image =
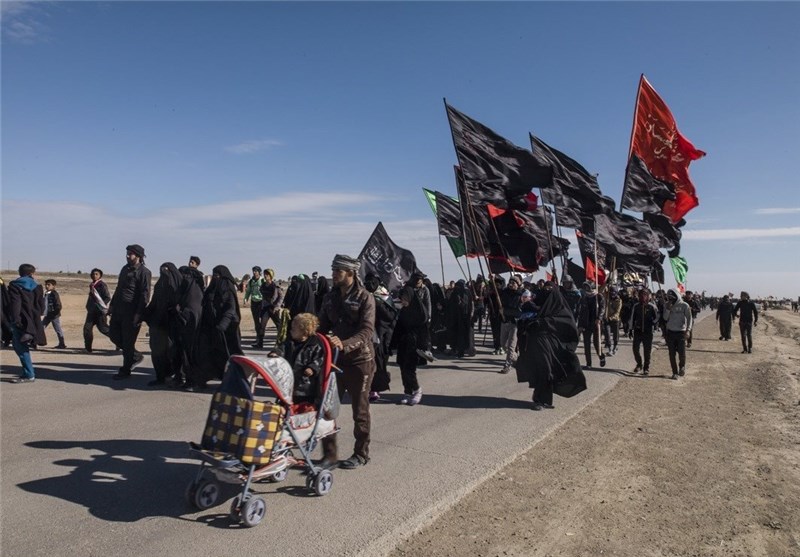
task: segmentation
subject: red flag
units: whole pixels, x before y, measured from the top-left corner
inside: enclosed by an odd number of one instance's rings
[[[590,257],[586,257],[585,262],[586,275],[586,279],[597,283],[598,286],[605,284],[606,280],[606,275],[604,269],[600,267],[596,267],[594,263]]]
[[[690,162],[706,155],[703,151],[696,149],[691,142],[680,133],[674,118],[669,108],[646,79],[642,74],[639,86],[630,153],[638,156],[654,178],[673,184],[675,188],[676,199],[665,202],[661,211],[676,224],[684,215],[699,204],[695,187],[690,179],[688,169]]]
[[[553,281],[554,277],[550,272],[546,272],[546,281],[551,282]]]

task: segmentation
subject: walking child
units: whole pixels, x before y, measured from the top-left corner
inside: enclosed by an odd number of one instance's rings
[[[45,282],[45,300],[46,314],[41,324],[45,329],[51,322],[58,338],[59,344],[54,348],[61,349],[66,348],[63,330],[61,326],[60,320],[62,305],[59,294],[56,289],[57,283],[56,279],[47,279]]]

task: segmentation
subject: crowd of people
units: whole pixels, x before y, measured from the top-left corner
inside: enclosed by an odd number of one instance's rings
[[[729,294],[719,299],[660,289],[654,294],[643,285],[582,283],[580,290],[566,274],[560,285],[553,281],[528,282],[516,273],[506,280],[500,275],[451,282],[445,286],[430,281],[422,272],[413,273],[404,286],[390,293],[374,273],[359,279],[360,260],[337,254],[331,265],[331,281],[316,273],[292,276],[285,288],[275,279],[275,270],[256,266],[239,282],[225,265],[217,265],[208,280],[200,270],[200,257],[191,256],[185,267],[163,262],[154,287],[142,245],[126,246],[126,260],[112,294],[103,280],[103,270],[92,269],[83,330],[84,350],[92,354],[94,329],[107,336],[122,355],[122,365],[112,379],[124,382],[145,357],[135,348],[142,324],[147,324],[154,377],[149,386],[169,385],[189,391],[203,391],[211,380],[222,378],[230,355],[243,354],[239,294],[250,311],[256,337],[251,348],[287,358],[295,371],[296,398],[313,402],[320,374],[320,349],[315,332],[326,334],[332,346],[339,350],[339,395],[349,392],[353,415],[355,444],[353,455],[338,465],[353,469],[369,462],[370,405],[390,389],[389,358],[395,356],[404,393],[400,403],[415,407],[424,397],[416,370],[440,357],[467,358],[476,355],[476,335],[489,336],[494,355],[501,355],[498,373],[507,374],[516,369],[517,380],[533,388],[532,409],[553,408],[553,392],[569,396],[585,388],[584,369],[591,369],[595,355],[601,367],[618,352],[621,335],[631,339],[636,373],[650,374],[654,337],[660,334],[668,350],[673,380],[686,374],[686,349],[692,346],[693,325],[700,311],[709,305],[715,310],[722,341],[730,340],[733,319],[739,319],[743,353],[752,353],[752,330],[758,323],[758,308],[745,291],[734,304]],[[67,348],[60,320],[62,307],[55,280],[46,280],[44,288],[35,281],[35,267],[26,263],[19,268],[19,278],[3,286],[3,342],[13,344],[23,369],[13,383],[33,383],[36,375],[29,350],[46,343],[45,328],[52,324],[59,341],[56,348]],[[339,461],[334,435],[323,440],[323,463],[332,466]],[[275,329],[275,343],[265,348],[265,333],[270,321]],[[584,364],[576,356],[582,343]]]

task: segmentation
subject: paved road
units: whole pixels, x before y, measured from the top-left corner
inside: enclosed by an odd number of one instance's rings
[[[511,461],[613,386],[620,375],[614,369],[631,370],[633,361],[627,340],[605,369],[588,372],[589,390],[572,399],[556,399],[556,410],[530,411],[530,390],[511,375],[499,375],[500,359],[482,348],[476,358],[439,361],[419,373],[424,395],[421,406],[409,407],[394,404],[400,395],[389,395],[392,401],[373,405],[372,462],[356,471],[336,470],[332,492],[324,497],[308,496],[300,473],[293,470],[283,484],[257,484],[257,491],[267,494],[268,512],[264,522],[253,530],[231,525],[226,513],[235,488],[225,491],[225,501],[210,510],[196,513],[185,504],[182,493],[195,472],[196,462],[189,458],[186,441],[199,441],[211,395],[151,389],[145,385],[152,376],[149,359],[124,384],[110,380],[122,357],[109,351],[87,355],[72,351],[45,350],[34,353],[39,379],[31,386],[2,383],[0,396],[2,424],[2,548],[3,556],[178,555],[282,554],[301,551],[303,555],[380,555],[395,542],[435,517],[499,468]],[[342,407],[340,457],[348,457],[352,444],[349,408]],[[3,381],[19,373],[14,352],[2,351]],[[399,369],[393,368],[393,388],[400,393]],[[140,349],[146,350],[146,339],[140,339]]]

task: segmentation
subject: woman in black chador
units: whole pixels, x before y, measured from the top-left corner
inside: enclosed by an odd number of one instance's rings
[[[466,287],[466,283],[463,279],[456,282],[447,304],[448,324],[448,329],[450,333],[450,343],[458,359],[468,355],[474,355],[472,327],[472,321],[474,308],[472,292]]]
[[[292,285],[294,286],[293,293],[289,301],[284,303],[284,307],[289,309],[291,318],[293,318],[301,313],[315,313],[315,296],[312,284],[309,277],[302,274],[292,278]],[[287,298],[289,297],[289,293],[287,293]]]
[[[196,352],[197,373],[195,377],[195,383],[186,388],[190,390],[200,390],[205,388],[208,380],[215,378],[222,378],[228,358],[234,354],[243,354],[239,326],[241,320],[235,283],[234,279],[227,267],[221,265],[214,268],[211,282],[203,295],[201,323],[199,328]]]
[[[578,333],[572,313],[558,289],[549,289],[539,299],[541,306],[537,308],[523,308],[523,314],[518,322],[518,346],[520,353],[516,365],[518,382],[527,382],[534,389],[532,409],[553,408],[553,395],[554,391],[561,396],[571,397],[586,389],[586,384],[577,355]]]
[[[174,263],[166,262],[161,265],[159,278],[153,289],[153,295],[144,313],[144,321],[148,324],[149,332],[149,344],[156,378],[148,383],[150,386],[161,385],[165,383],[166,379],[176,374],[180,377],[181,362],[180,331],[177,315],[178,295],[182,277]]]
[[[202,382],[195,379],[198,375],[195,349],[197,342],[198,329],[201,321],[203,293],[202,280],[198,282],[196,269],[183,265],[179,270],[182,277],[179,289],[178,298],[177,317],[179,325],[182,353],[182,374],[175,379],[175,386],[193,385]]]

